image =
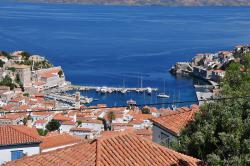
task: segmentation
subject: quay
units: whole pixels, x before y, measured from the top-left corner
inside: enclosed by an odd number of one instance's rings
[[[210,91],[213,89],[213,85],[194,85],[196,95],[198,102],[199,105],[202,105],[207,102],[206,100],[213,98],[213,93]],[[200,100],[204,100],[205,101],[200,101]]]
[[[76,98],[74,95],[63,94],[59,94],[52,93],[45,95],[46,98],[53,99],[55,100],[65,102],[63,103],[75,104]],[[80,99],[80,103],[83,104],[87,104],[92,102],[93,100],[92,98],[88,98],[88,97],[81,96]]]
[[[103,87],[95,86],[84,86],[74,85],[70,85],[67,87],[67,91],[72,90],[81,91],[85,91],[94,90],[101,93],[111,93],[118,92],[122,93],[133,92],[144,92],[151,93],[159,90],[157,89],[159,88],[152,88],[148,87],[144,88],[129,88],[115,87],[111,87],[101,86]]]

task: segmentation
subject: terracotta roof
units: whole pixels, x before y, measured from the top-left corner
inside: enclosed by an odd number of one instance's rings
[[[96,119],[85,119],[81,121],[83,122],[81,123],[91,123],[98,124],[102,124],[104,123],[100,120]]]
[[[0,117],[0,119],[13,120],[15,120],[19,118],[24,117],[24,116],[17,113],[18,114],[12,113],[14,114],[10,113],[12,114],[7,114],[3,116]]]
[[[24,144],[39,143],[41,142],[40,138],[35,128],[29,128],[25,126],[15,125],[2,125],[4,126],[0,126],[0,146],[14,145],[19,144]]]
[[[35,123],[38,124],[44,124],[48,122],[49,121],[45,120],[39,119],[41,120],[36,120]]]
[[[26,99],[24,98],[26,97],[17,97],[13,99],[9,102],[19,102]]]
[[[165,128],[171,132],[176,135],[180,135],[179,134],[184,127],[192,120],[193,120],[195,113],[199,110],[197,109],[192,109],[186,110],[186,108],[182,109],[178,109],[181,111],[175,111],[174,113],[167,115],[156,118],[153,118],[152,120],[154,124],[159,126]]]
[[[62,125],[75,125],[76,123],[72,121],[64,121],[63,120]]]
[[[167,115],[171,114],[175,112],[174,110],[167,109],[163,109],[163,108],[159,110],[160,114],[163,115]]]
[[[32,112],[32,116],[50,116],[54,114],[51,112]]]
[[[82,165],[95,166],[114,166],[123,165],[121,166],[130,165],[136,165],[140,166],[147,165],[157,166],[176,165],[189,165],[191,166],[198,165],[199,160],[174,151],[143,138],[132,133],[125,132],[106,136],[95,140],[89,143],[83,143],[72,146],[54,151],[49,152],[41,154],[23,158],[15,161],[8,162],[7,165],[17,165],[15,166],[24,165],[22,166],[30,165],[34,166],[41,165],[60,165],[69,166],[73,165],[78,166]]]
[[[16,105],[14,104],[8,104],[4,106],[3,105],[2,109],[7,111],[11,111],[15,109]]]
[[[30,106],[26,105],[22,105],[20,106],[18,106],[20,107],[16,109],[20,110],[26,110],[30,109]]]
[[[70,131],[84,132],[91,132],[93,130],[89,128],[85,128],[79,127],[77,128],[71,128]]]
[[[42,73],[41,72],[41,77],[48,78],[53,77],[58,75],[58,72],[62,69],[57,68],[53,68],[53,69],[46,71]]]
[[[134,130],[135,134],[140,135],[138,136],[143,136],[145,138],[152,140],[152,129],[136,129],[138,130]]]
[[[55,115],[53,119],[55,120],[62,121],[71,121],[72,119],[73,118],[63,116],[61,113],[59,113]]]
[[[80,138],[73,136],[72,136],[68,134],[56,134],[58,135],[47,136],[42,138],[42,144],[41,142],[40,147],[42,150],[65,145],[73,144],[82,142],[84,141]]]

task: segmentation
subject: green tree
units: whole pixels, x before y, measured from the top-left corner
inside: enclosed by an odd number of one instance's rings
[[[141,112],[142,110],[142,114],[150,114],[150,109],[147,107],[143,107],[145,108],[142,108]]]
[[[46,125],[46,129],[49,131],[54,131],[59,129],[61,125],[59,121],[53,119]]]
[[[77,122],[77,126],[80,126],[82,123],[82,121],[78,120]]]
[[[18,84],[22,84],[21,83],[20,75],[18,74],[16,74],[15,82]]]
[[[11,59],[11,57],[9,53],[4,51],[0,51],[0,56],[4,56],[8,58],[9,59]]]
[[[178,150],[180,151],[201,159],[205,161],[207,165],[250,165],[250,102],[249,98],[236,98],[240,96],[248,96],[250,89],[250,76],[249,72],[248,61],[243,61],[240,63],[233,63],[227,68],[225,77],[221,85],[222,92],[221,93],[221,97],[236,97],[233,99],[226,99],[207,104],[201,107],[200,112],[196,114],[194,121],[190,122],[186,128],[182,131],[179,139],[180,143]],[[247,70],[242,71],[242,67]]]
[[[22,57],[22,60],[23,58],[26,62],[28,60],[31,55],[30,53],[24,51],[24,52],[21,53]]]
[[[109,121],[112,123],[112,121],[116,118],[114,113],[115,112],[111,111],[107,113],[109,114],[107,116]]]
[[[0,67],[4,67],[2,66],[6,63],[1,60],[0,61]]]
[[[48,130],[38,129],[37,130],[38,134],[41,136],[46,136],[48,132]]]
[[[23,96],[29,97],[30,96],[29,93],[24,93]]]
[[[15,72],[16,70],[16,68],[12,67],[8,67],[7,70],[12,70],[10,71]]]
[[[63,73],[61,69],[58,73],[59,77],[61,78],[63,75]]]
[[[15,88],[16,86],[13,82],[11,78],[7,75],[6,75],[0,83],[0,85],[5,86],[11,87],[10,88],[11,90]]]

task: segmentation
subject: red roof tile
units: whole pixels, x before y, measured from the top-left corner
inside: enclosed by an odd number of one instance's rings
[[[199,110],[197,109],[191,109],[187,110],[186,107],[182,107],[184,108],[177,109],[180,111],[174,111],[176,112],[167,115],[152,119],[152,120],[155,125],[159,125],[161,127],[165,128],[171,132],[176,135],[180,135],[179,134],[184,127],[192,120],[193,120],[195,113]]]
[[[12,114],[7,114],[3,116],[0,117],[0,119],[12,120],[16,120],[16,119],[24,117],[25,116],[17,113],[12,113],[14,114],[10,113]]]
[[[71,128],[70,130],[71,132],[75,131],[80,132],[89,132],[93,131],[93,130],[89,128],[85,128],[79,127],[77,128]]]
[[[103,138],[97,139],[89,143],[83,143],[72,146],[62,149],[45,153],[38,155],[27,157],[14,161],[6,163],[9,165],[17,165],[15,166],[24,165],[22,166],[30,165],[34,166],[41,165],[60,165],[69,166],[73,165],[78,166],[82,165],[95,166],[114,166],[137,165],[139,166],[148,165],[152,166],[181,165],[184,163],[191,166],[198,165],[199,160],[174,151],[167,148],[154,143],[151,141],[143,138],[132,133],[123,132],[122,134],[117,134],[105,136]]]
[[[36,143],[40,143],[41,141],[39,136],[35,128],[29,128],[25,126],[15,125],[2,125],[4,126],[0,126],[0,146],[14,145],[19,144],[25,144]]]
[[[40,146],[42,150],[65,145],[74,144],[78,143],[83,142],[83,139],[73,136],[72,136],[68,134],[56,134],[58,135],[47,136],[42,138],[42,144],[41,142]]]

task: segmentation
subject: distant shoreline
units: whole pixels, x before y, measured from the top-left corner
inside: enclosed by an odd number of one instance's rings
[[[225,0],[221,3],[217,3],[215,4],[212,2],[200,2],[194,3],[190,2],[182,3],[184,2],[179,2],[179,0],[175,0],[175,1],[171,3],[167,2],[161,2],[155,3],[154,0],[150,2],[145,2],[137,0],[135,0],[131,2],[127,0],[115,0],[111,1],[105,0],[14,0],[11,2],[19,2],[38,3],[43,3],[50,4],[48,3],[59,4],[71,4],[90,5],[94,5],[113,6],[149,6],[170,7],[250,7],[250,2],[247,1],[249,0],[243,0],[245,1],[241,3],[233,2],[234,1],[228,2]]]

